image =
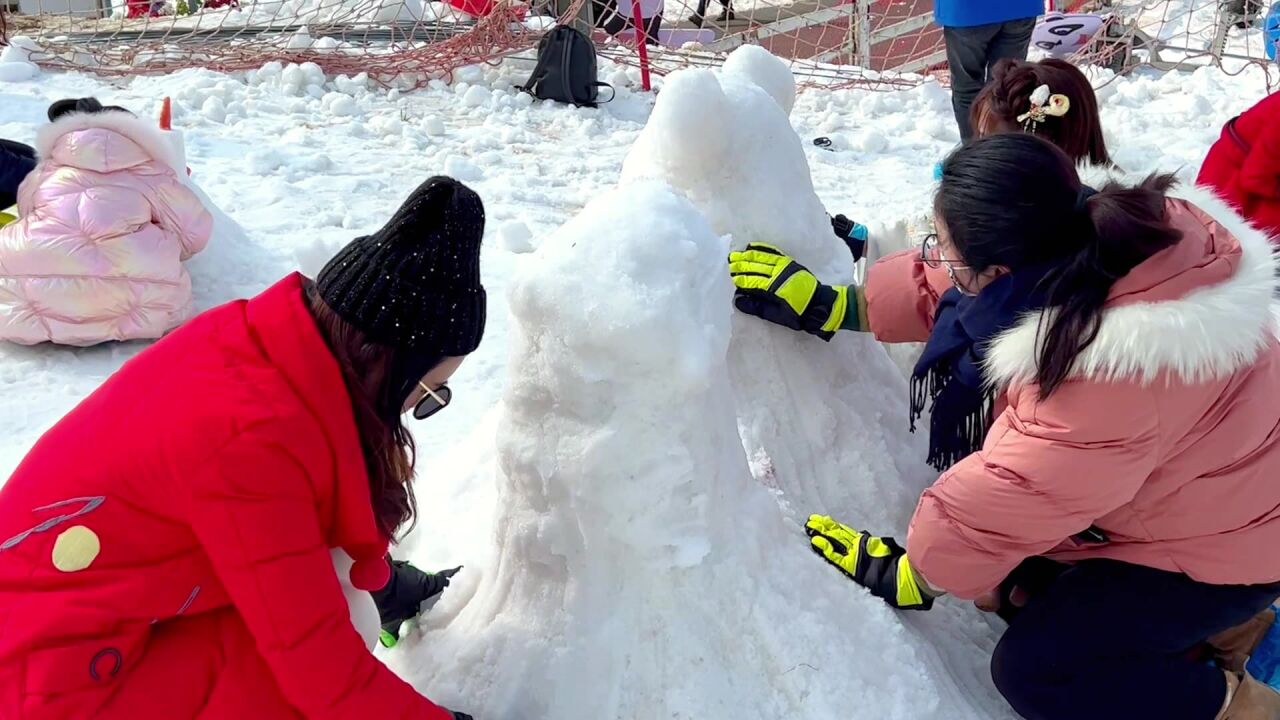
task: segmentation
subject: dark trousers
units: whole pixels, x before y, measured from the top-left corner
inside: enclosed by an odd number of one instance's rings
[[[632,18],[630,0],[624,0],[622,4],[626,10],[619,9],[618,0],[592,0],[596,27],[602,27],[610,36],[617,36],[624,31],[634,32],[634,22]],[[647,45],[657,45],[659,32],[662,24],[662,14],[643,19],[643,30]]]
[[[35,167],[37,163],[35,150],[24,144],[8,140],[0,139],[0,211],[7,209],[15,203],[18,188],[22,181]]]
[[[1223,705],[1227,688],[1223,671],[1194,657],[1188,652],[1210,636],[1247,621],[1280,597],[1280,583],[1252,586],[1209,585],[1191,580],[1186,575],[1108,560],[1091,560],[1069,567],[1039,559],[1023,585],[1032,597],[1015,615],[993,654],[991,667],[994,684],[1011,705],[1026,720],[1132,720],[1140,717],[1167,720],[1213,720]]]
[[[1006,58],[1025,59],[1036,22],[1035,18],[969,27],[944,27],[944,36],[952,83],[953,108],[962,139],[967,140],[974,134],[969,121],[970,106],[990,78],[990,72],[997,61]]]

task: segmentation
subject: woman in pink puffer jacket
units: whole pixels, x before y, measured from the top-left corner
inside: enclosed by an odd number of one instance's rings
[[[191,280],[181,263],[205,247],[212,231],[212,217],[195,193],[184,184],[185,168],[174,137],[120,108],[103,108],[95,99],[56,102],[50,109],[51,124],[39,130],[36,146],[40,162],[22,183],[18,195],[19,220],[0,229],[0,339],[27,345],[45,342],[82,346],[104,342],[157,338],[184,321],[191,312]]]
[[[742,310],[828,338],[837,329],[870,330],[882,341],[928,341],[912,378],[912,416],[929,409],[929,460],[944,473],[921,497],[903,546],[816,514],[805,524],[813,550],[893,607],[928,610],[941,593],[974,600],[1011,622],[991,657],[992,680],[1017,713],[1028,720],[1160,718],[1164,720],[1280,720],[1280,694],[1247,673],[1243,663],[1275,618],[1269,607],[1280,595],[1280,417],[1279,261],[1266,237],[1205,189],[1176,186],[1169,176],[1090,189],[1062,151],[1031,134],[1008,132],[968,143],[945,160],[935,206],[935,230],[916,252],[889,256],[870,268],[865,288],[827,286],[778,250],[759,245],[729,256]]]

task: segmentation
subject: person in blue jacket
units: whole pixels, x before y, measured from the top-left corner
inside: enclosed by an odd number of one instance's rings
[[[936,23],[943,28],[948,62],[952,81],[953,108],[962,140],[968,140],[974,135],[969,120],[970,108],[976,96],[989,79],[991,70],[998,61],[1004,58],[1025,59],[1037,18],[1044,10],[1043,0],[935,0],[934,14]]]

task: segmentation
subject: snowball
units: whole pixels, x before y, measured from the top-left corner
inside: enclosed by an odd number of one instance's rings
[[[328,107],[329,112],[334,116],[343,117],[355,115],[357,112],[357,106],[353,98],[347,95],[338,93],[327,93],[323,99]]]
[[[794,77],[786,63],[758,45],[744,45],[730,54],[723,66],[723,72],[730,74],[740,74],[769,93],[783,110],[788,116],[794,106],[796,89]]]
[[[491,96],[489,89],[483,86],[476,85],[469,88],[463,96],[462,101],[463,105],[470,107],[477,107],[486,105],[490,102]]]
[[[286,43],[286,48],[292,50],[302,50],[311,48],[313,42],[307,27],[303,25],[300,29],[290,36]]]
[[[429,136],[441,136],[445,134],[445,127],[443,122],[439,116],[433,115],[428,115],[423,119],[422,124],[423,131]]]
[[[0,82],[22,82],[30,80],[39,74],[39,68],[35,64],[24,62],[19,62],[7,61],[0,63]]]
[[[291,64],[284,68],[280,75],[280,80],[283,87],[295,90],[293,94],[297,94],[306,84],[307,80],[305,70],[300,66],[295,64]]]
[[[498,231],[500,246],[509,252],[520,254],[530,252],[534,250],[532,233],[524,223],[519,221],[512,221],[502,225]]]
[[[445,174],[462,181],[475,181],[480,180],[483,176],[483,172],[481,168],[466,158],[455,155],[449,155],[444,162],[444,170]]]
[[[884,134],[873,128],[868,128],[858,133],[855,137],[854,144],[861,151],[867,153],[880,153],[887,149],[888,145],[888,141]]]
[[[454,70],[453,76],[455,83],[466,83],[472,85],[485,82],[485,68],[480,65],[469,65]]]
[[[389,114],[377,115],[369,121],[370,128],[376,134],[385,137],[393,137],[401,135],[403,131],[403,123],[398,116]]]
[[[314,62],[305,62],[299,66],[305,76],[307,84],[322,84],[325,80],[325,75],[322,68]]]
[[[9,40],[8,45],[0,49],[0,63],[6,64],[11,63],[23,63],[32,64],[32,55],[39,50],[39,45],[31,38],[27,36],[16,36]]]
[[[204,117],[211,122],[217,123],[221,123],[226,120],[227,112],[226,106],[220,98],[213,94],[206,98],[201,107],[201,112]]]

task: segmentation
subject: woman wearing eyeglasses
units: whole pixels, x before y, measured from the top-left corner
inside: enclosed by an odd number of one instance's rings
[[[1084,718],[1253,719],[1280,718],[1280,694],[1250,677],[1242,665],[1274,617],[1267,609],[1280,593],[1280,415],[1280,349],[1274,317],[1277,263],[1267,238],[1209,192],[1154,176],[1133,187],[1111,183],[1097,192],[1082,184],[1069,157],[1031,134],[1001,134],[961,147],[945,161],[934,210],[937,230],[910,271],[870,272],[866,289],[826,286],[776,250],[752,246],[730,258],[741,309],[824,337],[844,327],[928,342],[912,380],[911,417],[930,407],[929,460],[944,473],[921,497],[904,548],[817,514],[806,524],[812,550],[894,607],[927,610],[943,592],[974,600],[1012,621],[991,659],[994,684],[1020,715],[1035,720]],[[933,303],[921,290],[927,270],[946,274],[954,286]]]
[[[487,303],[478,268],[485,213],[479,196],[458,182],[437,176],[418,187],[382,230],[351,242],[312,281],[294,273],[254,298],[217,307],[194,319],[130,361],[40,439],[0,492],[0,716],[18,718],[390,718],[444,720],[464,718],[430,702],[376,659],[356,629],[331,552],[350,555],[349,585],[380,594],[383,619],[417,610],[412,595],[421,578],[399,563],[394,575],[386,560],[388,543],[413,520],[413,442],[401,416],[429,417],[449,404],[448,379],[481,341]]]

